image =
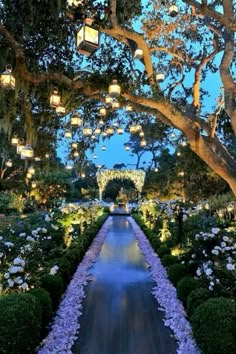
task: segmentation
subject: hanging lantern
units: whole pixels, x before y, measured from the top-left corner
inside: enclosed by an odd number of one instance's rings
[[[171,138],[175,138],[176,136],[174,132],[173,131],[170,135]]]
[[[105,151],[106,150],[106,146],[102,146],[102,150]]]
[[[82,54],[89,56],[96,51],[99,47],[99,31],[96,29],[85,23],[79,30],[77,33],[77,51]]]
[[[107,135],[113,135],[114,133],[114,128],[110,127],[109,126],[106,130]]]
[[[79,157],[79,152],[78,151],[74,151],[73,154],[74,157]]]
[[[125,144],[125,150],[128,151],[130,150],[130,148],[129,144]]]
[[[12,74],[12,69],[11,65],[7,65],[6,68],[5,72],[2,73],[0,77],[0,81],[1,87],[5,89],[9,89],[14,90],[15,88],[15,79],[13,75]]]
[[[30,144],[26,144],[25,147],[24,145],[21,151],[21,159],[32,159],[34,155],[34,151]]]
[[[100,165],[99,163],[97,166],[98,169],[101,169],[102,167],[101,163]]]
[[[138,47],[135,51],[134,56],[136,59],[141,59],[143,56],[143,50],[139,48]]]
[[[26,175],[27,180],[28,179],[31,179],[32,177],[32,175],[28,172]]]
[[[99,115],[102,116],[106,116],[106,112],[107,114],[106,109],[105,107],[101,107],[99,110]]]
[[[85,176],[85,173],[81,173],[81,177],[84,178],[85,178],[86,174]]]
[[[154,172],[158,172],[159,171],[157,167],[154,169]]]
[[[46,160],[47,158],[48,160],[50,156],[47,152],[45,155]]]
[[[119,126],[118,125],[118,122],[114,122],[113,125],[115,127]]]
[[[187,146],[187,142],[186,141],[182,141],[181,145],[183,146],[181,147],[186,147]]]
[[[177,153],[178,158],[180,155],[181,157],[181,152],[179,150]]]
[[[111,96],[107,95],[105,98],[105,101],[106,105],[111,107],[112,106],[113,98]]]
[[[113,109],[118,109],[120,107],[120,103],[117,101],[113,101],[112,106]]]
[[[143,138],[140,142],[140,147],[145,147],[146,145],[147,144],[145,139]]]
[[[13,146],[17,146],[19,142],[19,139],[16,135],[11,138],[11,143]]]
[[[112,80],[112,82],[109,86],[109,94],[111,97],[115,97],[115,98],[120,96],[121,90],[121,88],[117,81],[118,80],[113,79],[115,80]]]
[[[31,185],[32,190],[33,189],[36,188],[37,185],[36,182],[32,182]]]
[[[137,132],[136,127],[136,125],[131,125],[129,128],[130,133],[133,134]]]
[[[57,115],[62,117],[63,116],[66,114],[66,110],[65,107],[64,107],[61,105],[60,105],[56,107],[56,113]]]
[[[164,81],[165,77],[165,75],[161,73],[158,73],[156,76],[156,80],[158,83],[162,83]]]
[[[126,111],[129,112],[133,111],[133,107],[131,105],[127,105],[126,107]]]
[[[105,123],[101,118],[99,121],[99,125],[101,125],[101,126],[105,124]]]
[[[19,142],[17,146],[17,154],[20,155],[24,146],[24,143],[23,142]]]
[[[33,159],[37,162],[41,161],[41,158],[37,156],[38,157],[36,157]]]
[[[139,133],[139,137],[143,138],[144,136],[144,132],[141,130]]]
[[[32,166],[31,165],[28,169],[28,173],[30,173],[32,175],[36,174],[35,173],[35,168]]]
[[[107,135],[107,132],[103,132],[102,135],[104,137],[108,136]]]
[[[7,168],[8,167],[12,167],[12,160],[8,160],[6,163]]]
[[[94,159],[97,159],[98,157],[95,153],[93,156]]]
[[[51,96],[50,97],[50,106],[53,108],[59,107],[61,98],[58,93],[58,89],[55,87],[52,92]]]
[[[74,150],[75,149],[78,147],[78,143],[74,142],[71,144],[71,146]]]
[[[174,17],[176,17],[177,16],[179,11],[177,6],[175,5],[171,5],[169,8],[169,16]]]
[[[66,130],[64,134],[64,137],[69,139],[72,138],[72,132],[70,130]]]
[[[101,133],[101,129],[100,128],[96,128],[94,132],[95,135],[99,135]]]
[[[72,170],[74,166],[74,162],[72,160],[68,160],[65,167],[67,170]]]
[[[183,177],[184,177],[185,174],[184,171],[180,171],[178,174],[178,176]]]
[[[74,127],[81,127],[83,123],[83,119],[81,118],[77,112],[76,112],[71,116],[70,121],[70,125]]]
[[[92,129],[89,127],[85,127],[83,130],[83,135],[86,136],[91,136],[92,134]]]
[[[123,133],[123,128],[122,127],[118,127],[117,129],[117,133],[120,135],[124,134]]]

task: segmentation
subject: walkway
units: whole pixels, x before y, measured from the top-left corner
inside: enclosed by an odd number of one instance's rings
[[[83,313],[79,320],[81,326],[78,339],[74,346],[73,351],[76,354],[176,354],[176,344],[169,329],[165,327],[162,320],[163,316],[162,312],[157,310],[158,304],[151,293],[151,289],[155,285],[149,275],[146,264],[134,236],[132,228],[126,216],[113,216],[111,225],[97,261],[92,269],[93,280],[86,286],[86,297],[83,303]]]

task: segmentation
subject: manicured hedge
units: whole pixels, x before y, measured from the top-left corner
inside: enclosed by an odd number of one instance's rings
[[[178,299],[179,298],[182,301],[184,305],[186,305],[187,299],[192,290],[194,290],[199,287],[200,287],[199,281],[189,276],[185,276],[187,277],[183,277],[177,284],[177,289],[176,287]]]
[[[188,272],[187,273],[187,269],[185,265],[179,263],[175,263],[177,264],[170,265],[167,270],[168,276],[168,277],[175,287],[176,285],[177,287],[177,283],[184,277],[185,277]]]

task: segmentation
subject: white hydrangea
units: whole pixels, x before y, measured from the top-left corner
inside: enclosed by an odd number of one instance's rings
[[[221,231],[220,228],[213,227],[211,230],[212,233],[216,235]]]
[[[55,266],[53,266],[50,270],[49,274],[52,275],[54,275],[58,272],[59,268],[56,264]]]
[[[13,260],[13,264],[16,265],[22,265],[20,266],[25,267],[25,260],[22,259],[18,257],[17,257]]]
[[[208,268],[205,270],[205,274],[208,276],[210,276],[213,272],[214,271],[210,268]]]
[[[10,279],[8,279],[7,282],[9,287],[12,288],[14,285],[14,280]]]
[[[46,228],[42,228],[42,233],[45,233],[43,234],[47,233],[47,229]]]
[[[15,266],[13,265],[9,267],[8,270],[10,274],[15,274],[19,272],[23,272],[24,270],[22,266]]]
[[[20,287],[21,289],[25,291],[29,289],[27,288],[29,288],[27,283],[25,281]]]
[[[229,270],[230,271],[235,270],[235,264],[229,263],[226,265],[227,270]]]
[[[21,233],[20,232],[19,237],[25,237],[26,235],[26,233]]]
[[[48,214],[45,216],[45,221],[48,222],[51,220],[51,219]]]

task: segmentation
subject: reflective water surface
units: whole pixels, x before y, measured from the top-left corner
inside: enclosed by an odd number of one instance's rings
[[[83,313],[79,320],[81,326],[78,339],[74,346],[73,351],[76,354],[172,354],[176,353],[176,344],[169,329],[164,326],[162,319],[162,313],[157,310],[158,305],[151,293],[154,283],[150,277],[147,269],[147,265],[140,251],[131,226],[126,216],[113,216],[111,225],[100,254],[91,271],[93,279],[86,288],[86,297],[83,303]]]

